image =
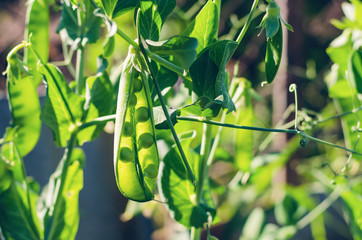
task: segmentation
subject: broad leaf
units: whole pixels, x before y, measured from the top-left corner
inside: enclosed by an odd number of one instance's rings
[[[353,51],[350,58],[349,57],[348,68],[350,79],[352,83],[355,87],[357,89],[358,93],[362,93],[362,48],[360,48],[358,49]]]
[[[260,236],[265,220],[266,217],[263,209],[259,207],[260,208],[255,208],[249,215],[244,225],[240,239],[241,240],[256,239]]]
[[[136,0],[120,1],[118,0],[115,7],[113,11],[113,18],[119,17],[120,16],[126,12],[131,10],[137,6],[139,4],[140,0]]]
[[[114,109],[114,103],[115,99],[112,85],[106,72],[101,74],[87,78],[87,93],[86,95],[88,108],[84,122],[91,121],[96,118],[103,116],[108,115],[112,113]],[[89,127],[83,130],[78,133],[78,142],[81,146],[85,142],[94,140],[102,131],[106,123],[98,124],[99,125]]]
[[[159,106],[153,108],[153,112],[155,128],[158,129],[170,129],[170,128],[167,122],[165,115],[161,106]],[[168,113],[171,119],[172,124],[175,125],[177,122],[178,109],[172,109],[168,108]]]
[[[350,54],[352,50],[352,45],[351,39],[352,35],[350,31],[346,30],[340,35],[340,36],[333,41],[327,49],[327,53],[333,62],[339,65],[339,73],[340,75],[344,75],[346,70],[348,69],[348,61]]]
[[[196,56],[196,50],[198,43],[196,39],[183,36],[175,36],[167,40],[157,42],[150,40],[145,40],[151,52],[155,53],[161,56],[172,56],[171,61],[185,69],[187,69],[190,67]]]
[[[59,69],[50,64],[46,64],[39,67],[41,73],[42,73],[47,84],[47,98],[41,114],[41,119],[52,131],[54,140],[57,146],[62,147],[66,146],[71,134],[80,123],[82,118],[85,99],[73,92],[67,83]]]
[[[181,35],[196,38],[198,42],[198,45],[196,49],[197,53],[199,53],[206,47],[210,45],[216,41],[218,33],[219,22],[219,18],[218,7],[216,1],[209,0],[191,23],[185,30]]]
[[[362,208],[361,201],[362,197],[361,194],[359,194],[348,189],[347,189],[342,193],[341,198],[342,198],[346,208],[350,222],[349,220],[349,226],[353,235],[355,239],[360,239],[362,235]]]
[[[253,158],[253,148],[254,132],[249,130],[236,130],[235,147],[235,164],[238,169],[244,172],[250,172],[251,162]],[[236,111],[237,117],[236,122],[238,125],[253,126],[254,122],[254,113],[250,95],[251,83],[245,79],[241,79],[241,82],[239,86],[243,89],[242,92],[243,92],[242,97],[240,103],[240,107]]]
[[[149,39],[154,41],[158,41],[160,32],[162,26],[166,20],[167,16],[172,12],[176,5],[176,0],[166,0],[168,1],[160,0],[140,0],[140,13],[138,27],[140,35],[145,39]]]
[[[212,104],[220,102],[222,108],[226,109],[230,112],[236,109],[228,92],[228,80],[225,69],[227,63],[238,46],[238,43],[233,41],[224,40],[214,43],[201,52],[190,68],[190,73],[193,85],[193,92],[195,92],[198,97],[198,99],[205,98]]]
[[[160,89],[164,95],[165,94],[164,90],[168,88],[169,89],[176,84],[176,83],[178,79],[178,75],[174,72],[154,61],[151,61],[151,65],[153,69],[154,74],[160,88]],[[151,94],[151,98],[152,100],[156,100],[158,97],[157,92],[155,88],[151,78],[149,78],[149,85]],[[154,103],[153,107],[154,105],[155,107],[155,102]]]
[[[43,63],[48,63],[49,47],[49,0],[32,0],[27,2],[26,24],[25,37],[26,41],[30,42],[33,48]],[[37,71],[37,65],[38,59],[29,48],[25,48],[24,55],[24,61],[28,66],[33,78],[32,80],[34,85],[37,86],[41,83],[42,77]]]
[[[16,55],[16,51],[11,51],[7,57],[8,63],[7,72],[7,88],[12,118],[12,126],[16,131],[16,135],[13,140],[17,146],[19,152],[21,156],[25,156],[27,154],[34,148],[38,141],[40,134],[41,127],[40,114],[40,105],[38,96],[36,91],[36,87],[33,83],[31,77],[22,71],[23,67],[22,64]]]
[[[29,190],[30,207],[27,194],[27,183],[22,171],[22,161],[13,142],[8,142],[10,143],[3,144],[0,151],[0,158],[11,163],[11,168],[9,169],[11,172],[11,183],[7,190],[1,193],[0,194],[0,227],[5,239],[33,240],[42,239],[43,234],[35,210],[35,206],[37,195]]]
[[[208,211],[214,216],[215,212],[210,206],[209,191],[207,186],[206,188],[205,194],[201,203],[196,203],[196,189],[190,179],[187,171],[181,160],[181,157],[175,145],[165,156],[161,169],[161,176],[159,184],[159,189],[161,197],[166,203],[174,219],[188,228],[193,227],[200,228],[208,219]],[[181,144],[192,169],[195,175],[197,181],[199,177],[199,154],[190,148],[190,144],[194,137],[196,132],[192,131],[181,136]]]
[[[86,12],[80,11],[81,15],[80,19],[82,24],[78,23],[77,9],[73,8],[69,1],[65,0],[63,3],[63,8],[60,22],[56,32],[63,30],[67,33],[67,35],[70,41],[67,43],[71,45],[75,41],[82,44],[83,46],[87,43],[95,43],[98,39],[100,34],[101,22],[101,18],[97,17],[93,14],[94,9],[90,2],[91,1],[85,1]]]
[[[279,27],[279,29],[277,33],[272,37],[267,39],[267,44],[265,62],[265,69],[267,81],[269,83],[271,83],[274,79],[276,75],[280,65],[282,55],[283,39],[282,27]],[[280,25],[280,21],[278,24]]]
[[[179,111],[184,112],[194,115],[204,117],[216,117],[220,111],[222,102],[218,100],[209,101],[211,100],[206,97],[202,97],[192,104],[185,106]]]
[[[74,149],[68,162],[66,162],[67,153],[65,156],[60,162],[55,172],[50,177],[48,185],[45,187],[39,202],[40,208],[40,216],[43,222],[45,239],[74,239],[78,229],[79,219],[79,192],[83,187],[83,166],[85,157],[83,151],[80,149]],[[68,163],[66,178],[61,182],[63,174],[64,164]],[[61,192],[59,192],[59,184],[64,184]]]

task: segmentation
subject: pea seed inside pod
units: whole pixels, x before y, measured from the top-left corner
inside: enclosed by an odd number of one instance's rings
[[[138,141],[139,144],[141,148],[148,148],[152,146],[154,142],[153,135],[149,133],[143,133],[143,134],[139,136]]]
[[[137,78],[135,78],[133,84],[133,91],[136,92],[140,92],[142,90],[143,84],[141,80]]]
[[[135,94],[131,94],[129,102],[129,105],[133,107],[134,106],[137,104],[137,98]]]
[[[128,137],[133,135],[134,131],[133,125],[129,122],[125,122],[124,125],[123,136]]]
[[[135,155],[133,151],[129,148],[125,147],[122,147],[120,150],[120,159],[126,162],[128,162],[134,160]]]
[[[150,116],[148,108],[144,107],[139,107],[141,108],[136,109],[135,115],[137,123],[138,122],[144,122],[148,120],[149,118],[149,114]]]
[[[158,174],[158,170],[155,164],[151,164],[147,166],[144,170],[145,177],[152,178],[156,178]]]

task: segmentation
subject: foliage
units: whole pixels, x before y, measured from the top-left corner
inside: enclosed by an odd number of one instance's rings
[[[290,239],[310,224],[313,238],[326,239],[325,223],[326,209],[338,199],[342,200],[344,217],[354,239],[362,239],[362,220],[360,163],[362,152],[360,132],[362,81],[362,14],[362,3],[357,0],[342,4],[346,18],[342,21],[334,21],[334,25],[344,31],[326,50],[334,64],[325,79],[336,115],[328,118],[324,112],[319,115],[298,108],[297,86],[293,83],[288,90],[295,95],[294,120],[288,125],[268,128],[258,125],[253,102],[263,97],[257,94],[249,80],[239,77],[237,66],[234,73],[229,73],[226,69],[250,25],[259,4],[259,0],[254,0],[246,21],[237,39],[223,39],[218,35],[221,7],[221,0],[208,0],[197,14],[179,34],[162,40],[162,30],[170,16],[176,12],[176,1],[147,0],[131,1],[103,0],[63,0],[59,25],[57,31],[62,39],[65,64],[72,76],[70,83],[55,63],[48,62],[49,46],[49,6],[57,4],[47,0],[32,0],[27,6],[27,27],[24,41],[8,53],[7,88],[12,121],[0,143],[0,233],[7,239],[75,239],[79,223],[78,197],[83,185],[83,170],[85,157],[80,147],[85,143],[96,139],[108,121],[115,121],[114,162],[115,180],[122,194],[130,200],[125,214],[131,217],[147,208],[154,209],[166,206],[171,217],[182,226],[192,239],[201,239],[201,230],[205,230],[209,239],[215,239],[210,230],[216,223],[237,224],[241,239]],[[55,146],[65,148],[63,158],[43,189],[27,176],[23,159],[38,143],[42,122],[52,131]],[[266,30],[265,79],[269,85],[274,81],[281,62],[283,43],[282,28],[294,29],[280,17],[280,8],[273,0],[269,0],[265,15],[258,27]],[[307,180],[298,186],[277,186],[272,182],[279,170],[287,165],[297,150],[313,141],[325,147],[314,158],[328,160],[324,167],[313,165],[310,159],[298,165],[297,172]],[[311,136],[319,125],[336,118],[341,118],[345,147]],[[99,42],[103,43],[102,55],[97,57],[97,72],[85,77],[86,52]],[[288,133],[294,135],[281,152],[273,153],[264,151],[271,141],[275,133]],[[110,81],[120,64],[116,54],[119,47],[116,37],[120,37],[129,44],[128,54],[115,81]],[[133,12],[136,37],[127,35],[118,21],[128,12]],[[41,110],[36,90],[42,79],[47,88],[46,101]],[[162,150],[166,153],[160,162],[157,141],[166,143]],[[219,165],[230,171],[221,170],[224,176],[215,177],[213,173]],[[342,159],[340,170],[334,171],[334,159]],[[163,203],[142,206],[139,202],[158,200]],[[327,197],[321,203],[314,198],[319,193]],[[256,137],[255,132],[264,132],[262,141]],[[239,210],[243,213],[241,221],[237,221]],[[75,68],[71,62],[74,52],[76,61]],[[267,222],[271,215],[275,218],[275,223]]]

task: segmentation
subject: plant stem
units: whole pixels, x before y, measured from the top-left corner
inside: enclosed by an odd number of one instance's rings
[[[76,66],[76,76],[77,90],[78,94],[82,95],[84,91],[85,87],[85,80],[83,75],[84,67],[84,45],[83,47],[81,40],[78,45],[77,51]],[[82,18],[81,14],[82,14],[80,9],[79,8],[77,9],[78,25],[81,26],[82,31],[83,29]]]
[[[78,131],[76,131],[72,133],[66,149],[64,155],[64,161],[62,158],[63,164],[61,174],[59,181],[60,181],[58,190],[56,193],[56,199],[54,205],[54,210],[53,214],[49,217],[49,212],[47,212],[48,217],[51,218],[50,222],[51,226],[51,230],[50,231],[47,239],[53,239],[53,234],[55,234],[55,226],[58,225],[53,223],[59,220],[58,219],[58,215],[60,210],[59,207],[60,202],[65,184],[65,180],[67,175],[68,169],[70,163],[71,157],[75,144],[77,137],[77,135]]]
[[[203,125],[203,132],[201,144],[200,155],[199,172],[198,183],[196,187],[196,204],[199,204],[201,202],[203,194],[203,190],[205,181],[208,181],[208,165],[207,165],[210,152],[212,137],[212,126],[209,125],[205,123]],[[194,228],[191,232],[191,239],[200,239],[201,229],[192,227]]]
[[[315,208],[300,220],[298,221],[296,225],[299,230],[303,229],[305,227],[315,219],[321,214],[339,198],[341,194],[341,190],[340,188],[336,188],[328,197]]]
[[[254,0],[251,10],[245,24],[242,29],[236,41],[240,44],[253,18],[254,13],[258,5],[259,0]]]
[[[79,47],[81,48],[77,49],[76,69],[76,74],[77,90],[78,94],[82,94],[85,88],[85,80],[83,75],[84,63],[84,51],[83,47]]]
[[[210,120],[201,120],[195,117],[180,116],[176,118],[178,119],[177,120],[185,121],[189,121],[203,123],[225,127],[238,129],[251,130],[269,132],[289,133],[296,134],[298,134],[298,131],[293,129],[282,129],[264,128],[258,127],[244,126],[232,124],[224,123],[219,122]]]
[[[204,123],[231,128],[259,131],[268,132],[273,132],[286,133],[297,134],[303,138],[304,138],[320,143],[330,146],[345,150],[345,151],[360,155],[362,155],[362,154],[350,149],[340,146],[334,144],[308,135],[305,132],[294,129],[281,129],[265,128],[246,126],[237,125],[233,124],[221,123],[216,121],[208,120],[201,120],[194,117],[190,117],[182,116],[181,117],[177,117],[177,120],[190,121],[202,123]]]
[[[190,177],[193,184],[196,185],[196,180],[194,175],[187,160],[186,156],[183,150],[177,134],[175,130],[172,122],[168,112],[159,86],[155,76],[151,65],[148,59],[147,53],[146,52],[142,44],[140,36],[139,35],[140,48],[143,55],[154,85],[156,91],[158,96],[167,122],[177,146],[184,164],[188,172]]]
[[[110,115],[104,116],[94,119],[91,121],[84,123],[79,127],[79,131],[88,127],[93,126],[98,124],[102,124],[102,123],[115,120],[116,116],[116,114],[112,114],[114,115]]]

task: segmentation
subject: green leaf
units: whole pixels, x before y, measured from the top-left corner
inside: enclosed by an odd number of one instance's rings
[[[351,53],[351,57],[349,59],[348,66],[348,70],[351,82],[355,87],[357,89],[358,93],[362,93],[362,48],[360,48],[355,50]]]
[[[32,239],[36,240],[41,239],[43,234],[35,210],[36,201],[37,195],[33,192],[29,193],[30,199],[27,195],[27,185],[25,177],[22,170],[22,161],[14,143],[13,142],[9,142],[2,145],[0,151],[0,158],[9,162],[11,174],[11,184],[6,191],[0,193],[0,225],[1,231],[5,238],[5,239],[24,240]]]
[[[161,106],[159,106],[153,108],[153,112],[155,128],[158,129],[170,129],[168,124],[164,113]],[[168,108],[168,113],[171,119],[172,124],[175,125],[177,122],[178,109],[172,109]]]
[[[16,143],[19,152],[21,156],[25,156],[27,154],[34,148],[38,141],[40,134],[41,127],[40,114],[40,106],[39,99],[37,94],[36,87],[32,82],[32,78],[22,71],[23,67],[22,64],[16,55],[16,51],[11,51],[7,57],[8,63],[7,72],[7,89],[9,98],[10,108],[12,116],[12,127],[16,130],[16,134],[12,140]]]
[[[185,106],[179,110],[182,112],[186,112],[190,114],[202,117],[216,117],[220,111],[222,104],[222,102],[218,100],[211,100],[206,97],[202,97],[197,100],[197,101],[190,105]]]
[[[346,208],[349,219],[349,226],[354,237],[354,239],[362,239],[362,207],[361,202],[362,196],[356,192],[354,192],[348,189],[347,189],[341,194],[341,198],[342,198]]]
[[[183,36],[175,36],[167,40],[157,42],[150,40],[145,40],[151,52],[155,53],[161,56],[172,56],[171,61],[185,69],[187,69],[190,67],[196,56],[196,50],[198,43],[196,39]]]
[[[254,132],[247,130],[236,130],[235,147],[235,164],[238,169],[244,172],[250,172],[251,162],[253,158],[253,148]],[[252,98],[250,92],[251,87],[251,83],[245,79],[241,79],[240,85],[237,87],[242,88],[242,98],[240,99],[241,105],[236,111],[237,117],[236,122],[238,125],[253,126],[254,124],[254,113],[252,104],[251,99]]]
[[[139,4],[140,0],[130,0],[126,1],[117,1],[116,5],[113,12],[113,18],[115,18],[120,16],[128,11],[132,10],[134,8]]]
[[[295,215],[298,209],[298,203],[294,198],[289,195],[286,195],[281,202],[277,203],[275,206],[274,211],[275,217],[278,223],[279,224],[283,226],[284,225],[291,225],[296,223],[298,219],[294,218]]]
[[[116,6],[117,2],[118,2],[120,1],[114,0],[101,0],[103,7],[108,16],[112,18],[113,12]],[[125,2],[126,1],[122,1],[120,2]]]
[[[160,0],[140,0],[140,10],[139,15],[140,14],[138,26],[139,32],[141,36],[145,39],[149,39],[154,41],[158,41],[160,32],[162,26],[166,20],[167,16],[172,12],[176,5],[176,0],[166,0],[168,1]]]
[[[114,103],[115,99],[114,94],[112,83],[110,81],[107,73],[103,71],[103,73],[96,76],[88,77],[87,80],[86,107],[88,104],[89,108],[87,111],[86,116],[84,122],[92,121],[96,118],[107,115],[112,114],[114,107]],[[94,126],[89,127],[79,132],[77,138],[78,138],[78,142],[81,146],[84,142],[91,141],[97,138],[102,131],[106,123],[98,124]]]
[[[267,39],[267,44],[265,62],[265,69],[267,81],[269,83],[271,83],[274,79],[276,75],[280,65],[282,55],[283,39],[282,29],[280,26],[279,29],[277,33],[272,37]],[[280,25],[280,22],[277,23]]]
[[[83,167],[85,156],[81,149],[73,149],[67,171],[66,177],[64,180],[64,186],[63,191],[59,193],[58,189],[64,169],[65,157],[61,160],[55,172],[51,176],[48,184],[44,189],[38,203],[41,207],[42,210],[40,214],[44,224],[44,231],[45,239],[74,239],[78,229],[79,221],[79,192],[83,187]]]
[[[158,183],[161,198],[165,201],[173,217],[176,221],[189,228],[193,227],[200,228],[208,219],[208,211],[213,215],[216,212],[209,206],[210,202],[208,197],[209,194],[208,190],[203,199],[208,199],[198,204],[196,201],[196,191],[195,187],[190,179],[187,171],[181,160],[181,157],[176,146],[173,146],[165,157],[161,169],[161,176],[159,184]],[[190,131],[180,136],[181,144],[192,169],[195,174],[196,180],[198,179],[200,155],[190,148],[191,141],[195,138],[196,132],[194,131]]]
[[[213,43],[217,40],[219,24],[219,14],[218,7],[216,1],[209,0],[201,10],[196,17],[181,35],[196,38],[198,41],[198,45],[196,49],[197,53],[199,53],[205,48]]]
[[[329,88],[329,97],[334,98],[351,98],[353,94],[356,94],[356,90],[351,88],[347,80],[343,79],[341,79],[331,86]]]
[[[39,66],[40,72],[42,73],[47,84],[47,98],[41,114],[41,119],[52,131],[54,140],[57,146],[62,147],[66,146],[66,144],[70,137],[72,132],[76,129],[77,126],[81,125],[81,121],[83,114],[83,109],[85,100],[84,97],[80,96],[73,92],[67,83],[59,69],[50,64],[48,64]]]
[[[230,112],[236,109],[228,91],[228,79],[226,76],[226,72],[225,68],[227,63],[238,46],[238,43],[233,41],[224,40],[214,43],[201,52],[190,68],[190,73],[193,85],[193,92],[195,92],[199,99],[205,96],[210,102],[212,101],[221,102],[222,108],[226,109]]]
[[[339,74],[344,75],[346,70],[348,70],[348,62],[352,48],[352,44],[353,46],[351,39],[352,35],[350,30],[345,30],[340,36],[333,41],[327,49],[327,53],[333,62],[339,65]]]
[[[266,217],[264,212],[262,208],[255,208],[249,215],[246,221],[242,231],[242,235],[239,240],[259,239],[258,237],[260,236],[264,222]]]
[[[32,0],[27,2],[25,40],[31,43],[32,47],[36,52],[38,56],[44,64],[48,62],[49,48],[49,0]],[[24,53],[24,60],[29,68],[29,70],[33,77],[32,81],[33,81],[34,86],[38,86],[42,80],[41,74],[37,73],[37,66],[38,58],[34,54],[29,48],[25,48]]]
[[[107,57],[105,58],[112,56],[113,53],[115,48],[115,37],[113,36],[109,37],[108,37],[103,45],[103,53],[104,57]]]
[[[73,8],[69,1],[65,0],[63,3],[63,8],[59,25],[57,29],[58,33],[63,30],[67,33],[67,37],[71,40],[67,43],[71,45],[75,41],[85,46],[86,43],[95,43],[98,39],[100,34],[101,22],[101,18],[94,15],[93,13],[94,9],[90,2],[91,1],[85,1],[85,5],[86,11],[79,11],[81,16],[81,25],[78,21],[77,10]]]
[[[159,85],[161,91],[162,91],[175,85],[178,79],[178,75],[174,72],[154,61],[151,61],[151,65],[153,69],[155,76],[156,79]],[[151,98],[152,100],[156,100],[158,98],[156,89],[155,88],[151,78],[149,78],[149,85],[151,94]],[[152,105],[155,106],[155,105],[156,104]]]

